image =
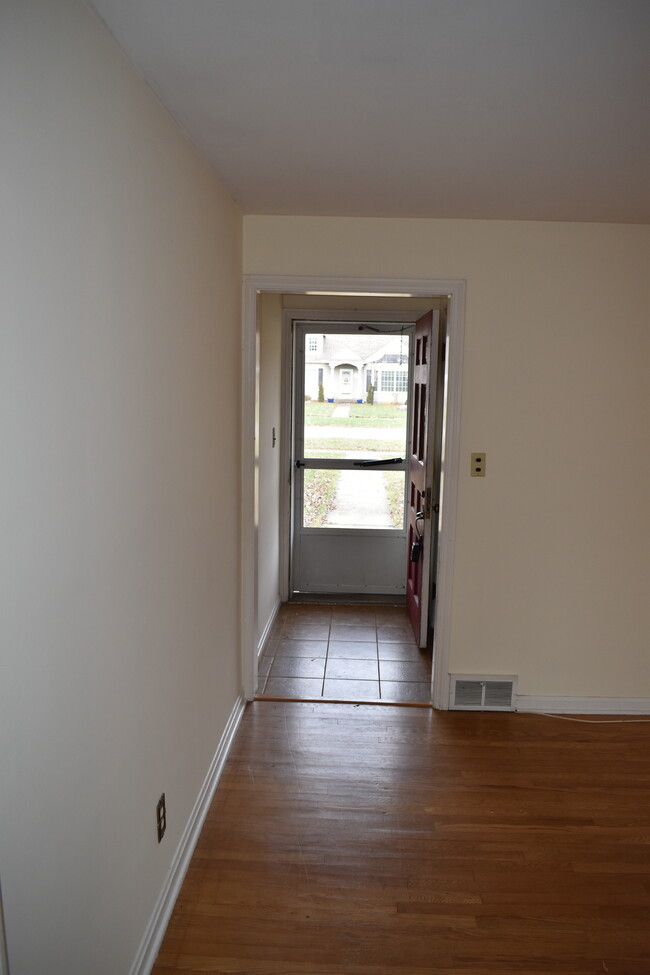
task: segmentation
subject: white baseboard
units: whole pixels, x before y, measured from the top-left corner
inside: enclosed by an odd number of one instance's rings
[[[0,975],[9,975],[9,966],[6,941],[5,932],[3,906],[1,884],[0,886]]]
[[[552,697],[519,695],[517,699],[516,710],[522,712],[584,714],[650,714],[650,698],[565,697]]]
[[[150,975],[170,917],[177,899],[201,830],[246,704],[242,695],[236,702],[220,741],[172,861],[168,875],[151,917],[135,959],[130,970],[130,975]]]
[[[258,657],[262,655],[267,641],[281,605],[280,599],[278,599],[275,604],[271,612],[258,643],[257,650]]]

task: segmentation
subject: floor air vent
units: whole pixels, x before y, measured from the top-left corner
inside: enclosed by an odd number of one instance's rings
[[[516,709],[516,692],[517,678],[508,676],[474,676],[452,675],[450,709],[461,710],[488,710],[511,711]]]

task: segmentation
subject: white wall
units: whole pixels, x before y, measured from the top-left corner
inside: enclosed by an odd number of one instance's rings
[[[646,449],[650,416],[650,387],[646,379],[650,362],[650,229],[646,226],[424,220],[248,217],[244,221],[244,272],[251,274],[306,275],[467,279],[467,296],[458,523],[452,630],[452,672],[519,674],[522,695],[650,697],[650,601],[647,593],[650,570],[650,454]],[[469,478],[470,452],[487,451],[487,478]]]
[[[128,972],[183,830],[240,689],[238,654],[240,215],[216,179],[126,61],[103,27],[80,0],[9,0],[1,6],[0,103],[3,186],[0,286],[2,296],[0,448],[2,526],[0,728],[0,868],[12,975],[124,975]],[[161,846],[156,841],[155,806],[162,791],[167,795],[168,829]]]

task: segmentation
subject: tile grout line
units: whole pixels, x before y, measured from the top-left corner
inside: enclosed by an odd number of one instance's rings
[[[378,694],[377,701],[385,701],[383,685],[387,680],[381,678],[381,668],[382,660],[379,655],[379,639],[380,635],[378,631],[380,627],[390,628],[394,625],[392,620],[388,619],[377,621],[376,615],[372,622],[366,618],[358,618],[351,621],[331,613],[326,624],[328,630],[326,644],[324,669],[322,678],[320,699],[325,699],[325,683],[327,679],[327,669],[331,655],[332,629],[335,625],[353,627],[363,626],[373,630],[373,642],[376,649],[376,676],[367,679],[377,680]],[[267,685],[272,676],[271,672],[277,662],[277,654],[273,653],[269,671],[264,680],[264,688],[260,694],[266,694]],[[399,675],[395,675],[388,680],[398,686],[411,683],[407,678],[402,679]],[[336,684],[344,687],[355,679],[351,677],[340,677],[335,680]],[[288,639],[299,639],[295,634],[289,633],[284,635]],[[403,633],[403,642],[407,642],[408,633]],[[307,626],[310,621],[304,618],[303,623]],[[287,624],[285,619],[282,629]],[[359,676],[358,680],[365,679]],[[292,623],[298,622],[293,619]]]
[[[321,698],[325,698],[325,682],[327,671],[327,666],[329,658],[329,648],[331,637],[332,615],[330,612],[330,617],[328,627],[328,633],[327,644],[325,654],[325,662],[321,687]]]
[[[382,700],[381,687],[381,680],[379,658],[379,648],[378,650],[379,636],[378,630],[379,624],[375,618],[375,642],[377,650],[377,670],[378,692],[378,700],[381,701]]]

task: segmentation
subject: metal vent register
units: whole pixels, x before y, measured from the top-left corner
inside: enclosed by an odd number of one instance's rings
[[[516,694],[517,678],[510,676],[476,676],[452,675],[450,709],[463,710],[487,710],[512,711],[516,709]]]

